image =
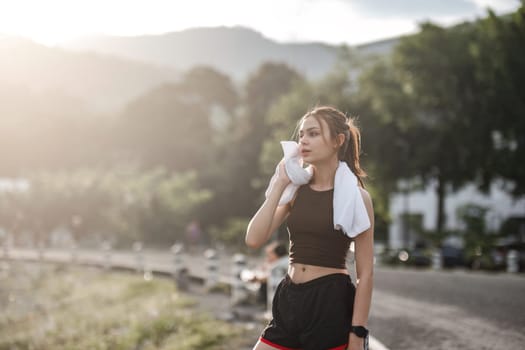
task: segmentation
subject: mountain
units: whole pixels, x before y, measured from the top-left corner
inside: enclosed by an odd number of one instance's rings
[[[180,75],[175,69],[131,61],[121,57],[116,57],[95,53],[72,52],[59,48],[52,48],[38,44],[30,40],[11,36],[0,35],[0,91],[24,89],[31,95],[39,94],[46,95],[51,93],[55,96],[63,96],[67,99],[73,99],[78,101],[77,106],[82,105],[93,111],[113,112],[120,109],[128,101],[165,82],[177,80]]]
[[[181,70],[186,70],[196,65],[208,65],[228,75],[237,81],[245,80],[249,74],[255,71],[260,64],[267,61],[282,62],[287,64],[309,78],[319,78],[328,72],[333,66],[337,58],[338,47],[320,43],[279,43],[266,38],[256,31],[242,27],[217,27],[213,28],[196,28],[159,35],[155,35],[128,37],[98,36],[80,39],[61,44],[63,48],[80,51],[90,51],[119,56],[124,58],[166,66]]]
[[[309,78],[315,79],[324,76],[333,66],[340,48],[318,43],[295,44],[277,43],[252,30],[240,27],[220,28],[199,28],[155,36],[123,37],[93,37],[67,43],[59,47],[47,47],[26,39],[0,34],[0,98],[4,101],[16,92],[42,100],[52,99],[58,103],[97,112],[112,113],[120,110],[126,103],[164,83],[177,81],[187,69],[199,65],[208,65],[232,77],[237,83],[242,82],[265,61],[284,62]],[[356,47],[364,53],[387,53],[399,39],[391,39]]]

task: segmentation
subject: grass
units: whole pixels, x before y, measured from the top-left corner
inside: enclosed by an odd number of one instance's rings
[[[7,269],[5,262],[0,268],[0,317],[0,350],[34,350],[55,349],[82,350],[86,349],[103,350],[128,350],[175,349],[179,350],[200,349],[238,349],[242,331],[231,324],[213,319],[210,315],[197,310],[194,301],[178,292],[171,281],[160,279],[145,280],[136,275],[108,272],[87,268],[14,263]]]

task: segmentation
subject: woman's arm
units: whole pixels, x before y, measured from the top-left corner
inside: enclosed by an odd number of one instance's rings
[[[248,225],[245,241],[247,245],[253,248],[258,248],[268,241],[271,235],[284,221],[288,215],[290,208],[290,203],[278,207],[278,203],[283,192],[286,187],[290,182],[285,170],[283,161],[279,166],[279,175],[268,196],[262,205],[250,221]]]
[[[373,284],[374,248],[374,214],[372,201],[367,191],[360,188],[370,221],[371,225],[369,229],[358,235],[355,240],[355,256],[357,279],[357,284],[353,310],[352,325],[367,327],[368,319],[372,296]],[[357,337],[355,334],[351,333],[349,339],[349,349],[357,348],[362,349],[362,345],[363,339]],[[357,343],[360,345],[355,345]]]

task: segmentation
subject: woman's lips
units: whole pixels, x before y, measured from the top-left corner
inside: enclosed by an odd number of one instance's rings
[[[312,151],[308,150],[301,150],[301,155],[303,156],[307,155]]]

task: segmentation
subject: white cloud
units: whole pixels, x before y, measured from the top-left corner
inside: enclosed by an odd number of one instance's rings
[[[347,0],[346,2],[361,13],[365,15],[373,17],[392,18],[398,18],[411,19],[423,17],[432,17],[449,16],[453,15],[457,16],[472,13],[476,8],[475,4],[468,0],[448,0],[432,1],[410,0]]]
[[[506,12],[515,10],[519,6],[520,0],[471,0],[474,4],[478,6],[478,8],[485,9],[489,7],[498,12]]]

